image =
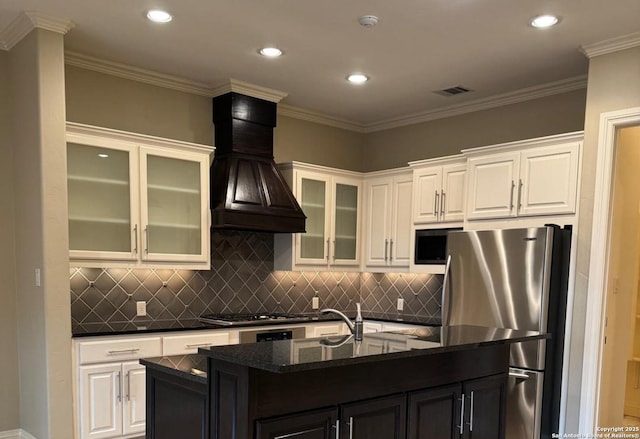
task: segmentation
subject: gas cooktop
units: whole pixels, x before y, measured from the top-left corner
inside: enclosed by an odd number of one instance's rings
[[[274,322],[280,322],[284,323],[295,322],[304,322],[312,319],[311,316],[303,314],[281,313],[258,313],[254,314],[212,314],[200,316],[199,320],[204,323],[208,323],[227,326],[240,325],[256,325]]]

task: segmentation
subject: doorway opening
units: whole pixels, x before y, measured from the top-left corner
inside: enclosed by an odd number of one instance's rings
[[[609,249],[606,279],[604,332],[598,420],[598,425],[602,427],[619,427],[625,425],[640,425],[640,299],[639,295],[640,287],[640,126],[621,127],[616,132],[615,153],[612,181],[612,198],[609,223]]]

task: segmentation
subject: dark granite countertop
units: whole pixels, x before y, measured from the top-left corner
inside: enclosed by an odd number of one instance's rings
[[[462,325],[445,327],[426,327],[408,330],[365,334],[362,342],[355,342],[352,336],[336,336],[320,338],[289,340],[213,347],[204,349],[200,348],[198,353],[216,360],[221,360],[258,369],[279,373],[292,372],[378,361],[386,359],[422,356],[495,344],[501,344],[548,338],[548,335],[532,331],[505,329]]]
[[[72,337],[79,337],[135,334],[159,332],[194,330],[221,329],[225,328],[230,329],[241,328],[243,325],[226,326],[203,323],[195,319],[188,320],[166,320],[110,323],[82,323],[72,325]],[[389,314],[364,312],[363,317],[368,320],[374,320],[390,322],[436,326],[440,324],[440,319],[404,314]],[[307,315],[311,318],[307,321],[288,323],[280,321],[261,322],[265,325],[288,325],[314,323],[314,322],[340,320],[334,315],[322,315],[314,313]]]
[[[181,378],[185,378],[198,383],[206,384],[207,380],[207,357],[197,354],[189,354],[187,355],[178,355],[167,357],[158,357],[142,359],[139,362],[149,368],[161,371]]]

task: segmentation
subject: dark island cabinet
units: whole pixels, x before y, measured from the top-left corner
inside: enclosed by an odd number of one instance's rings
[[[337,426],[338,412],[337,408],[330,408],[269,419],[256,421],[256,439],[279,439],[283,438],[298,439],[334,439]]]
[[[406,416],[406,394],[392,396],[347,404],[341,406],[341,439],[403,439],[407,436],[405,432]]]
[[[345,404],[338,407],[301,413],[257,421],[256,432],[256,439],[279,439],[283,438],[304,439],[405,439],[406,409],[406,394],[392,396]]]
[[[464,432],[463,439],[504,439],[504,410],[505,402],[506,380],[503,375],[489,377],[470,381],[463,384],[463,394],[465,395]]]
[[[456,384],[410,393],[409,398],[408,431],[408,439],[424,439],[428,438],[447,439],[460,439],[460,420],[462,396],[462,384]]]
[[[505,376],[501,374],[462,383],[414,392],[409,394],[408,439],[504,439],[504,418]]]

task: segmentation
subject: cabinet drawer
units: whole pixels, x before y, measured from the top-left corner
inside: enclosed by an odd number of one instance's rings
[[[162,355],[165,356],[191,354],[197,353],[199,347],[205,347],[230,344],[230,333],[227,331],[219,331],[221,332],[187,335],[163,337],[162,342]]]
[[[343,323],[339,322],[338,323],[326,325],[322,325],[311,327],[312,331],[313,337],[323,337],[337,335],[343,335]]]
[[[148,338],[134,338],[123,340],[105,340],[85,342],[78,343],[78,359],[81,364],[134,360],[147,357],[156,357],[162,355],[162,345],[160,337],[152,337]]]

